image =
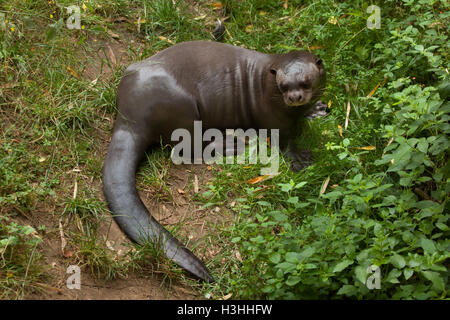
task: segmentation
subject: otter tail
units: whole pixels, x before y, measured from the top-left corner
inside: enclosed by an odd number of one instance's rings
[[[106,200],[115,220],[121,228],[131,240],[140,244],[150,241],[162,249],[167,257],[189,272],[196,277],[208,282],[213,282],[214,278],[210,274],[206,267],[194,254],[185,247],[151,216],[140,198],[137,191],[135,181],[135,175],[139,162],[145,151],[144,142],[138,141],[135,135],[128,129],[115,128],[104,165],[103,172],[103,190]]]

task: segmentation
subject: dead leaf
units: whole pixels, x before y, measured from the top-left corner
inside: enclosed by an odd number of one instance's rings
[[[376,147],[374,146],[366,146],[364,147],[354,147],[356,148],[354,149],[365,150],[369,151],[376,150]]]
[[[284,0],[283,4],[283,8],[286,9],[288,8],[288,0]]]
[[[376,85],[374,89],[372,89],[372,91],[368,94],[367,98],[370,98],[372,95],[373,97],[373,95],[379,87],[380,85],[382,86],[387,82],[388,78],[388,76],[386,76],[384,80]]]
[[[75,178],[74,188],[73,195],[73,199],[76,199],[77,195],[77,191],[78,187],[77,181]]]
[[[98,76],[97,78],[91,81],[89,85],[89,87],[92,87],[96,85],[98,81]]]
[[[197,175],[194,175],[194,193],[198,193],[199,191],[199,183]]]
[[[108,29],[107,32],[112,38],[116,39],[120,39],[120,36],[117,34]]]
[[[332,104],[332,100],[329,100],[327,105],[328,109],[330,108]]]
[[[113,242],[109,240],[106,241],[106,246],[109,250],[114,251],[115,251],[115,249],[113,245]]]
[[[177,192],[180,194],[185,194],[185,191],[181,190],[183,189],[177,188]]]
[[[347,108],[345,123],[344,128],[346,131],[348,127],[349,118],[351,107],[350,101],[348,101]]]
[[[251,184],[255,184],[265,180],[268,178],[268,175],[263,175],[265,176],[260,176],[247,180],[246,182]]]
[[[161,41],[165,41],[171,44],[173,44],[175,43],[171,40],[163,36],[158,36],[158,37]]]
[[[141,19],[141,18],[139,15],[137,22],[137,32],[140,33]]]
[[[388,142],[387,147],[386,145],[386,149],[389,145],[390,147],[390,143],[391,145],[394,140],[394,137],[392,137]],[[382,155],[383,156],[384,156],[386,152],[384,151]]]
[[[373,90],[372,88],[372,91],[368,94],[367,98],[371,97],[375,93],[379,86],[380,86],[381,82],[377,84]]]
[[[206,18],[207,14],[203,14],[203,15],[195,17],[194,20],[198,21],[199,20],[204,20],[202,19]]]
[[[324,46],[311,46],[310,45],[309,50],[315,50],[325,48]]]
[[[386,147],[387,147],[394,141],[394,137],[392,137],[389,141]]]
[[[330,181],[330,176],[328,176],[328,177],[325,181],[320,191],[320,195],[324,194],[328,185]]]
[[[246,181],[246,182],[251,184],[255,184],[261,181],[265,181],[266,180],[271,179],[279,175],[279,173],[275,173],[277,174],[270,175],[270,174],[262,176],[259,176],[255,178]],[[262,186],[262,188],[257,190],[254,191],[257,192],[267,189],[272,187],[270,186]]]
[[[73,76],[78,79],[79,79],[79,75],[71,68],[72,67],[66,66],[66,68],[72,76]]]
[[[230,293],[222,297],[222,300],[228,300],[232,297],[232,293]]]
[[[63,255],[65,254],[64,251],[67,244],[67,242],[64,236],[63,228],[61,218],[59,221],[59,230],[61,242],[61,251]]]
[[[109,46],[107,46],[108,50],[108,57],[110,61],[113,65],[114,67],[117,63],[117,61],[114,53],[111,47]]]
[[[343,130],[341,126],[339,125],[338,124],[339,135],[343,138],[344,138],[342,132],[343,134]]]
[[[235,252],[235,256],[237,259],[238,260],[241,262],[243,262],[243,260],[241,256],[240,251],[236,250]]]
[[[145,24],[146,23],[146,19],[141,19],[139,16],[138,21],[134,22],[136,24]]]
[[[63,256],[66,258],[69,258],[73,256],[74,252],[71,250],[66,250],[63,252]]]
[[[220,2],[216,2],[212,4],[213,10],[223,9],[221,8],[223,8],[223,4],[219,1]]]
[[[230,39],[233,40],[233,38],[230,32],[229,32],[227,28],[225,30]]]

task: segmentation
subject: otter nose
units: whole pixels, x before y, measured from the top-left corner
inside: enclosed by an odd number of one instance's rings
[[[303,97],[301,93],[290,93],[288,97],[288,98],[291,103],[303,101],[302,100]]]

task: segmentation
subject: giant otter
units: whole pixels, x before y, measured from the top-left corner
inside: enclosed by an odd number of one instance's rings
[[[297,171],[309,162],[309,153],[297,150],[293,143],[299,128],[295,126],[299,119],[322,112],[323,106],[314,104],[321,95],[325,85],[325,70],[321,59],[306,51],[295,51],[284,54],[266,54],[226,44],[202,41],[180,43],[168,48],[143,61],[132,64],[125,71],[119,85],[117,99],[118,113],[103,169],[103,188],[106,199],[117,223],[130,239],[138,243],[149,241],[159,245],[168,257],[193,275],[205,281],[214,281],[205,265],[176,239],[151,216],[138,195],[135,183],[135,174],[139,163],[145,152],[150,146],[157,145],[162,141],[170,144],[171,134],[176,128],[186,128],[192,132],[194,121],[202,121],[203,129],[214,128],[222,130],[229,128],[280,129],[280,147],[292,161],[291,168]]]

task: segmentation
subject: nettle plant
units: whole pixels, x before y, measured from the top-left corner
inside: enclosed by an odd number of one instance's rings
[[[444,166],[448,158],[447,150],[450,146],[448,135],[450,131],[450,126],[448,122],[450,118],[450,103],[442,101],[437,89],[433,87],[422,88],[418,85],[410,85],[410,80],[402,78],[391,83],[392,88],[398,89],[402,86],[407,85],[402,91],[394,93],[392,97],[396,102],[391,105],[386,105],[383,112],[386,117],[392,117],[392,123],[384,126],[385,133],[384,137],[389,138],[391,143],[386,147],[382,159],[374,162],[378,165],[391,164],[386,172],[395,172],[400,178],[398,182],[401,186],[410,187],[425,183],[425,189],[433,183],[437,186],[431,190],[431,197],[437,201],[443,201],[445,197],[445,185],[444,174],[445,170]],[[401,106],[397,111],[396,106]]]
[[[255,219],[244,219],[235,229],[237,235],[233,241],[241,245],[241,253],[245,257],[241,271],[244,277],[232,283],[241,295],[246,298],[265,297],[273,299],[320,298],[355,298],[436,299],[448,297],[449,287],[450,235],[449,222],[450,167],[449,162],[450,104],[448,100],[450,84],[447,67],[448,53],[447,36],[427,6],[431,1],[405,2],[405,6],[415,15],[399,22],[393,19],[387,22],[385,37],[372,47],[376,54],[376,68],[390,80],[372,98],[364,98],[368,115],[360,125],[362,129],[370,123],[373,128],[373,140],[378,147],[373,156],[361,158],[363,152],[355,154],[352,149],[367,138],[356,129],[351,138],[326,144],[329,153],[336,153],[334,160],[327,159],[333,166],[334,186],[318,197],[315,193],[320,186],[310,187],[299,181],[278,184],[273,202],[247,200],[241,214],[246,217],[255,212]],[[367,285],[371,265],[379,268],[380,286],[377,290]],[[308,169],[301,177],[307,182],[321,174],[320,165]],[[442,19],[448,17],[448,13],[441,13]]]
[[[294,190],[303,187],[304,183],[279,184],[281,195],[281,210],[266,202],[257,202],[254,210],[258,212],[255,222],[245,224],[241,229],[248,236],[242,242],[243,251],[249,259],[248,272],[253,273],[254,283],[260,283],[258,290],[241,287],[241,294],[250,297],[264,294],[270,298],[320,298],[346,296],[360,298],[412,298],[421,299],[446,297],[448,289],[448,273],[447,266],[450,256],[448,195],[450,187],[445,164],[448,158],[448,142],[450,104],[441,99],[437,89],[430,87],[422,88],[417,85],[407,86],[400,92],[388,93],[400,89],[400,84],[409,85],[408,81],[401,79],[390,84],[385,99],[373,100],[378,104],[380,100],[391,101],[384,106],[385,121],[391,124],[381,125],[388,145],[384,150],[382,157],[374,162],[379,171],[368,174],[358,173],[352,178],[341,181],[338,186],[318,199],[297,200]],[[381,289],[369,290],[366,283],[368,277],[367,268],[374,265],[381,269]],[[254,265],[260,265],[259,273],[254,275]]]
[[[10,285],[17,281],[24,281],[28,277],[40,276],[41,272],[37,267],[31,264],[32,261],[40,259],[40,255],[36,250],[37,246],[42,243],[42,239],[38,235],[37,231],[33,227],[25,225],[21,225],[4,216],[0,216],[0,275],[2,279],[0,285],[3,283],[9,283]]]

